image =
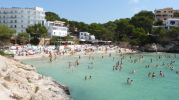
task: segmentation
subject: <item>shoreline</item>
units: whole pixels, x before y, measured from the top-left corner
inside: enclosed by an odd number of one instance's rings
[[[140,51],[134,51],[130,49],[126,48],[120,48],[116,50],[112,50],[104,51],[105,50],[91,52],[85,53],[87,52],[77,52],[73,54],[70,53],[73,52],[73,51],[65,53],[64,55],[60,54],[62,55],[57,55],[57,57],[62,56],[72,56],[70,55],[75,56],[87,56],[97,54],[104,54],[104,55],[112,53],[127,54],[140,53]],[[25,56],[14,56],[13,59],[18,60],[25,60],[36,59],[45,57],[48,58],[49,56],[49,54],[41,53],[42,54],[37,54]],[[121,52],[119,52],[120,49]]]

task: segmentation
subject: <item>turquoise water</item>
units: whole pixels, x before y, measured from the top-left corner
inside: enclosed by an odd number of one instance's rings
[[[50,76],[54,79],[60,83],[68,86],[70,90],[73,100],[179,100],[179,74],[174,73],[178,70],[179,72],[179,55],[162,53],[144,53],[140,54],[128,54],[122,56],[118,54],[112,54],[112,58],[107,55],[102,59],[100,54],[94,56],[94,60],[90,59],[86,56],[81,57],[79,66],[69,68],[69,61],[74,63],[78,56],[72,56],[58,57],[54,62],[50,63],[48,58],[28,60],[22,62],[33,65],[37,68],[38,72],[46,76]],[[121,71],[117,70],[113,70],[113,65],[115,65],[117,61],[120,61],[123,56],[124,56],[123,63],[123,67]],[[156,72],[156,78],[149,78],[148,75],[149,72]],[[170,68],[169,68],[167,64],[170,64],[171,60],[176,62],[171,65],[175,68],[172,72]],[[134,82],[130,85],[127,84],[127,78],[130,77]],[[165,75],[165,77],[160,77],[159,75],[160,69]],[[136,59],[137,63],[131,63],[131,59]],[[147,65],[150,64],[150,68],[145,68],[145,65]],[[130,72],[135,69],[136,73],[132,74]],[[87,80],[85,80],[85,76],[87,76]],[[142,60],[141,55],[144,55]],[[91,79],[88,79],[91,74]],[[156,65],[157,64],[160,66],[156,67]],[[159,55],[162,57],[159,59]],[[150,62],[152,58],[152,63]],[[113,61],[113,57],[115,58]],[[93,64],[90,63],[93,62]]]

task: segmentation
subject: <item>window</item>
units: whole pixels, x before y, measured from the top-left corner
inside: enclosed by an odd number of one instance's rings
[[[12,28],[13,28],[13,25],[9,26]]]
[[[17,23],[17,20],[14,20],[15,23]]]
[[[5,23],[5,20],[3,20],[3,23]]]
[[[23,25],[21,25],[21,28],[23,28]]]
[[[23,20],[21,20],[21,23],[23,23]]]
[[[14,29],[15,28],[18,26],[14,25]]]
[[[10,23],[13,23],[13,20],[11,20]]]

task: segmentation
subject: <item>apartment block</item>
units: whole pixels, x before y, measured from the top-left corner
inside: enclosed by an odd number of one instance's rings
[[[44,25],[46,21],[45,18],[45,13],[44,9],[39,7],[29,8],[23,8],[13,7],[11,8],[0,8],[0,24],[4,24],[11,28],[15,29],[17,33],[22,32],[26,32],[26,28],[31,25],[37,24],[39,23]]]
[[[165,8],[161,9],[157,9],[154,11],[155,15],[155,20],[157,20],[155,21],[160,20],[164,22],[168,19],[170,18],[174,18],[179,17],[179,16],[176,16],[176,14],[179,14],[179,10],[175,10],[172,8]]]

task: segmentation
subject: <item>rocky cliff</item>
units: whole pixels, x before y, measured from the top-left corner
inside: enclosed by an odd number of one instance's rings
[[[57,83],[50,78],[49,77],[45,77],[41,75],[36,72],[35,68],[29,65],[26,65],[14,60],[10,59],[0,56],[0,96],[1,100],[70,100],[69,92],[68,88],[65,87]]]
[[[140,47],[139,48],[140,51],[151,52],[157,52],[155,51],[160,52],[166,52],[179,53],[179,42],[173,41],[175,42],[172,42],[164,44],[148,44],[144,46]]]

